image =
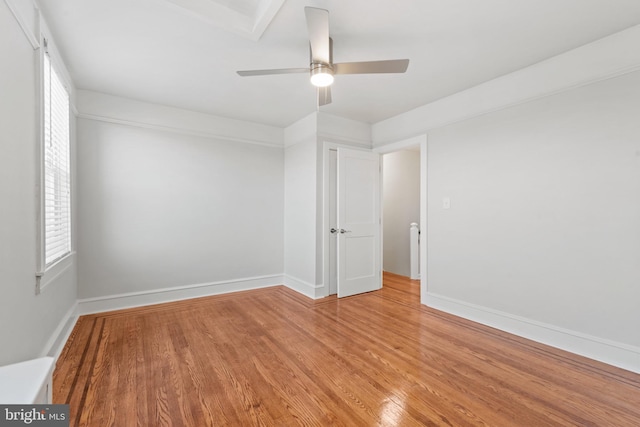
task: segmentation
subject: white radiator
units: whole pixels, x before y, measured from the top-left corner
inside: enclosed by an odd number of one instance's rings
[[[51,357],[45,357],[0,367],[0,404],[48,404],[52,403],[52,374],[55,360]]]

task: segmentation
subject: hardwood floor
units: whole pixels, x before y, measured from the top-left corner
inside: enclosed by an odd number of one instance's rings
[[[284,287],[277,287],[80,317],[54,371],[54,403],[70,403],[71,426],[322,426],[326,425],[363,426],[640,426],[640,376],[464,320],[420,305],[418,283],[386,273],[383,290],[338,300],[334,297],[312,301]]]

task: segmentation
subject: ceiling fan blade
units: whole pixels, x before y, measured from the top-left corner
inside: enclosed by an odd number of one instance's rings
[[[309,7],[305,7],[305,12],[311,48],[311,63],[317,63],[330,64],[331,60],[329,34],[329,12],[324,9]]]
[[[325,87],[319,87],[317,92],[318,96],[318,106],[321,106],[329,104],[332,102],[330,85]]]
[[[333,68],[334,74],[359,74],[382,73],[403,73],[407,70],[409,63],[409,59],[402,59],[398,60],[390,60],[340,63],[333,64]]]
[[[249,76],[272,75],[281,74],[304,73],[309,73],[309,68],[287,68],[285,69],[275,69],[259,70],[255,70],[237,71],[237,74],[244,77]]]

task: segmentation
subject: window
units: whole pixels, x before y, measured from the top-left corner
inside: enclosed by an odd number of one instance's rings
[[[43,63],[43,160],[43,172],[42,189],[44,222],[43,226],[45,270],[71,253],[71,199],[70,195],[71,183],[69,105],[69,95],[53,65],[50,56],[45,51]]]

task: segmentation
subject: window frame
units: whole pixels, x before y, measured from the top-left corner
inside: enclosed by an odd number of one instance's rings
[[[37,137],[37,163],[36,167],[37,175],[36,185],[37,213],[36,245],[37,249],[36,257],[37,259],[35,293],[39,294],[59,277],[72,267],[74,263],[75,255],[74,180],[75,165],[74,152],[74,140],[75,134],[73,126],[75,113],[73,105],[74,87],[71,82],[68,72],[57,51],[45,22],[40,18],[40,44],[37,50],[36,59],[36,71],[38,75],[36,102],[39,110],[37,127],[39,131]],[[70,218],[69,225],[70,251],[47,265],[46,260],[46,219],[45,196],[45,92],[45,56],[46,54],[52,67],[67,93],[69,110],[68,114],[69,124],[69,211]]]

